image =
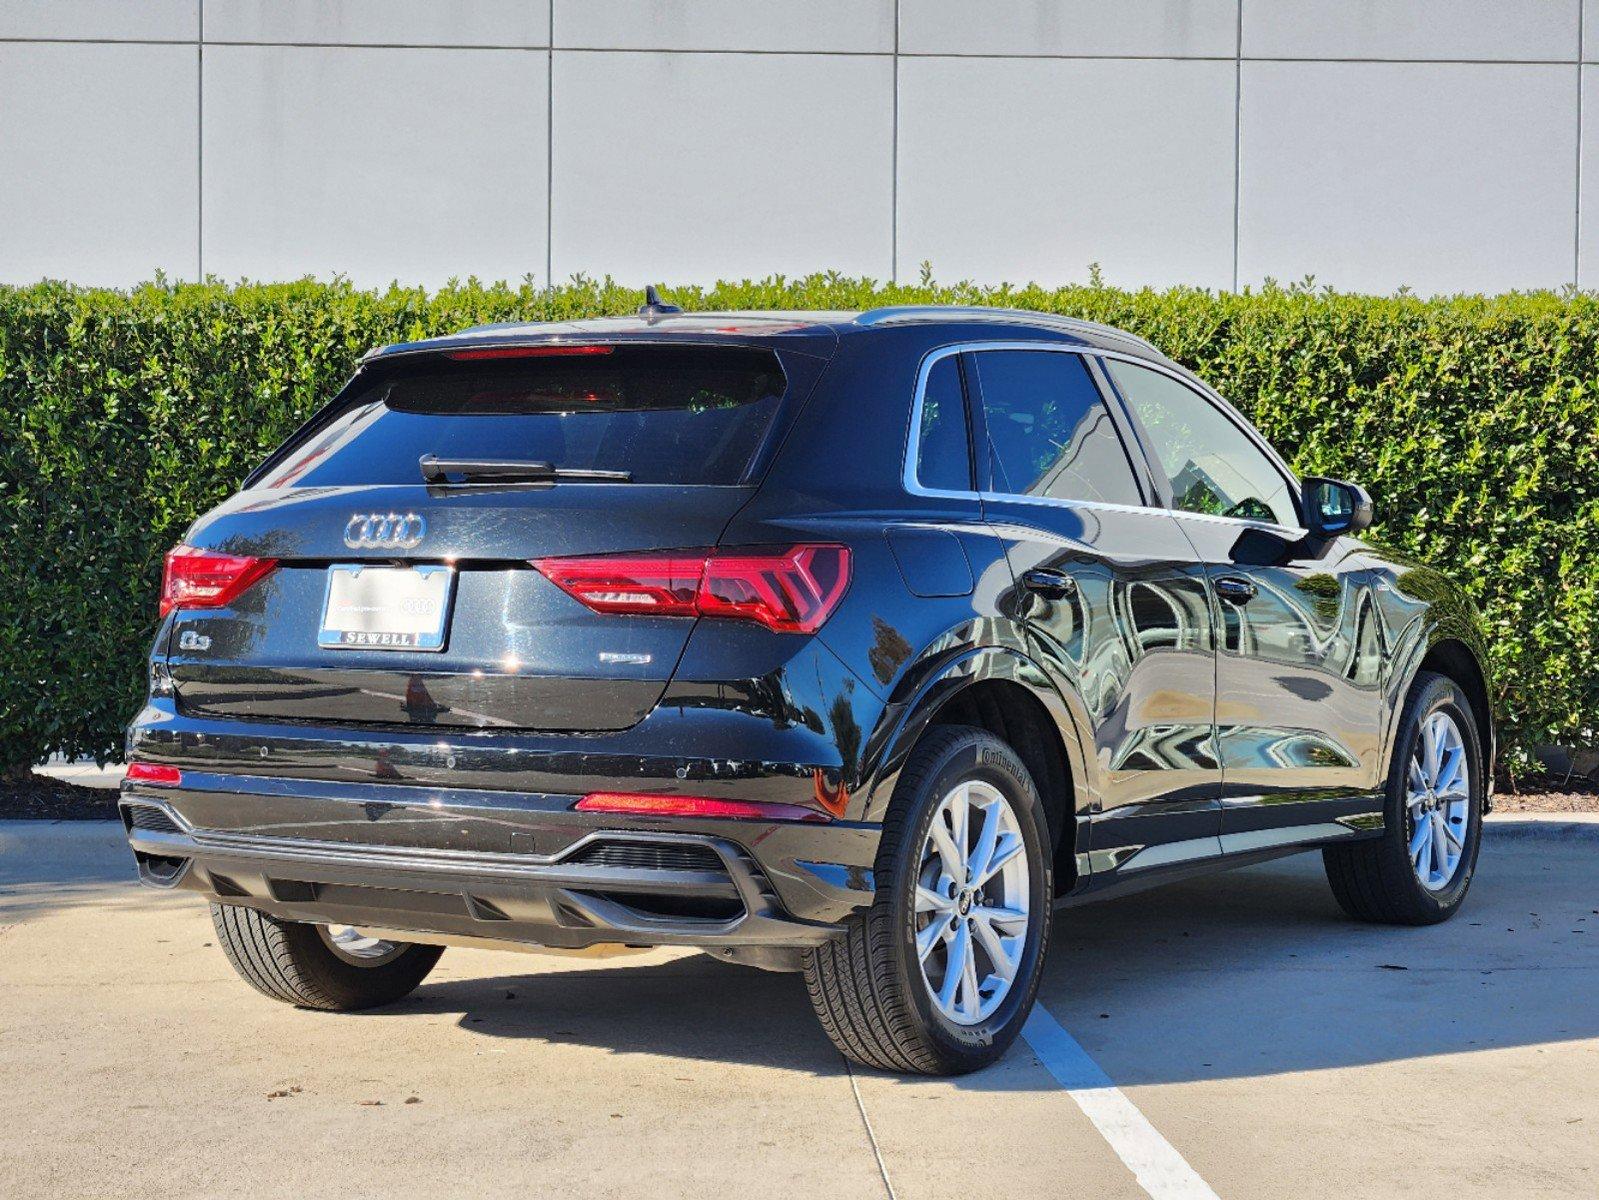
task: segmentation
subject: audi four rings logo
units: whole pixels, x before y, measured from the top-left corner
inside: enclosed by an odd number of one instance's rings
[[[345,528],[343,541],[351,548],[382,548],[411,549],[420,544],[426,532],[426,522],[424,517],[411,511],[404,514],[390,513],[353,514]]]

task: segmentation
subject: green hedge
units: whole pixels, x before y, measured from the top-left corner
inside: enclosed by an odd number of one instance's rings
[[[688,308],[855,308],[917,302],[1005,304],[1107,321],[1145,335],[1206,378],[1251,416],[1298,469],[1362,481],[1378,501],[1377,536],[1459,577],[1488,615],[1495,698],[1511,750],[1547,743],[1592,748],[1599,736],[1599,297],[1542,293],[1435,300],[1349,296],[1295,288],[1226,296],[1191,290],[1129,292],[1098,286],[1060,289],[899,286],[823,275],[667,291]],[[346,377],[358,355],[375,344],[446,332],[475,322],[629,312],[642,301],[639,291],[580,279],[549,294],[527,285],[363,292],[342,284],[144,286],[128,294],[50,284],[0,290],[0,527],[0,767],[38,760],[53,751],[113,758],[141,695],[162,553]]]

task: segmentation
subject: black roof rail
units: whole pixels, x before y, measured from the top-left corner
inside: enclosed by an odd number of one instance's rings
[[[855,319],[855,324],[869,326],[904,322],[941,320],[1004,321],[1030,324],[1064,331],[1118,339],[1160,354],[1158,348],[1145,339],[1112,326],[1047,312],[972,305],[904,305],[875,308],[861,313]]]

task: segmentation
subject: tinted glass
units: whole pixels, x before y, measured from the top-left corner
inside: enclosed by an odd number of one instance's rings
[[[646,346],[608,348],[605,352],[569,356],[456,361],[441,358],[390,367],[356,395],[330,424],[301,440],[259,484],[268,487],[419,483],[421,456],[545,462],[557,467],[629,471],[636,483],[731,484],[742,480],[769,430],[784,390],[784,376],[774,355],[760,350]]]
[[[1142,503],[1125,451],[1085,364],[1078,355],[1044,351],[983,351],[977,357],[991,456],[994,490],[1007,494],[1134,505]]]
[[[1323,529],[1330,532],[1348,529],[1353,522],[1355,499],[1348,489],[1330,481],[1324,481],[1307,486],[1304,496],[1306,510],[1316,515]]]
[[[1168,375],[1120,361],[1105,360],[1116,385],[1146,429],[1154,452],[1161,462],[1173,487],[1174,507],[1186,511],[1259,520],[1296,528],[1298,522],[1295,504],[1283,476],[1261,450],[1225,415],[1200,394]]]
[[[958,491],[972,491],[968,436],[961,379],[957,358],[950,356],[936,361],[927,378],[920,420],[917,461],[917,478],[922,487]]]

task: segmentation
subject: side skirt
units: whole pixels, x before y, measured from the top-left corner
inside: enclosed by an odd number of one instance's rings
[[[1310,845],[1297,845],[1197,860],[1184,865],[1104,878],[1098,887],[1074,892],[1056,899],[1054,907],[1057,911],[1115,898],[1196,877],[1220,873],[1237,868],[1265,862],[1318,848]]]
[[[1346,815],[1332,819],[1145,846],[1130,845],[1077,854],[1078,888],[1054,901],[1057,909],[1136,892],[1168,883],[1264,862],[1343,841],[1362,840],[1382,835],[1385,825],[1382,810]]]

